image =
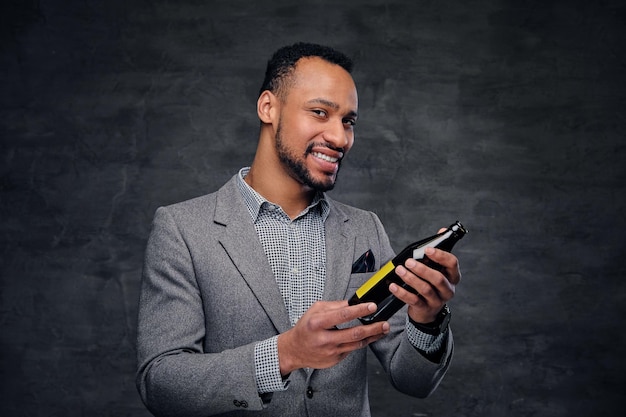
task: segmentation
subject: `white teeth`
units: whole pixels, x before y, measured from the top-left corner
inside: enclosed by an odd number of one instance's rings
[[[328,162],[334,163],[338,161],[338,158],[331,157],[327,155],[323,154],[319,152],[313,152],[312,155],[320,159],[324,160]]]

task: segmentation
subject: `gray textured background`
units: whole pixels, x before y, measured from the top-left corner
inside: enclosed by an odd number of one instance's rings
[[[331,44],[355,57],[360,106],[357,141],[342,170],[334,198],[378,212],[396,249],[459,218],[471,232],[456,248],[465,275],[453,304],[457,351],[447,378],[431,398],[421,401],[395,393],[373,362],[371,369],[372,408],[375,416],[614,416],[626,400],[624,317],[626,312],[625,221],[626,7],[620,1],[374,1],[268,1],[134,0],[4,1],[1,8],[0,103],[0,410],[1,416],[147,416],[134,389],[134,327],[143,250],[155,207],[213,191],[253,157],[258,125],[254,105],[267,58],[279,46],[300,40]]]

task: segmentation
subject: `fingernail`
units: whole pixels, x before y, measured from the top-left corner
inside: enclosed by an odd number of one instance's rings
[[[396,284],[392,283],[391,285],[390,283],[389,290],[393,293],[394,293],[398,290],[398,286]]]
[[[435,252],[434,248],[430,247],[428,247],[424,249],[424,253],[427,255],[431,255],[435,253]]]
[[[377,305],[374,303],[369,303],[368,306],[368,310],[372,312],[375,312],[377,308]]]
[[[406,266],[410,268],[416,267],[417,263],[413,258],[409,258],[405,263]]]
[[[390,326],[388,322],[384,322],[382,328],[384,333],[388,333],[390,329]]]

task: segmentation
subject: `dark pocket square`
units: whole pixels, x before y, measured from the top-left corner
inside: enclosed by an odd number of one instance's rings
[[[375,258],[371,250],[368,250],[360,256],[352,265],[352,273],[359,273],[374,272]]]

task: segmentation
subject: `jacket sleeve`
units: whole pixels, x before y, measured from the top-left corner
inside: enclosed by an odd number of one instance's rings
[[[422,398],[429,396],[438,386],[445,374],[449,366],[453,350],[453,339],[451,330],[448,330],[447,339],[441,349],[445,349],[439,362],[432,362],[411,345],[406,334],[406,306],[389,319],[391,329],[388,336],[370,345],[370,346],[386,372],[393,386],[399,391],[411,396]],[[372,214],[373,219],[381,246],[381,261],[385,262],[394,256],[388,237],[385,232],[382,224],[376,215]]]
[[[254,343],[216,353],[204,353],[203,341],[206,336],[204,311],[191,254],[184,237],[167,208],[160,208],[156,212],[146,250],[139,305],[137,336],[138,365],[136,383],[143,402],[155,416],[207,416],[241,409],[255,410],[263,408],[263,403],[257,392],[254,363]]]

